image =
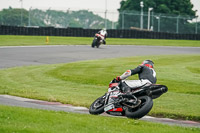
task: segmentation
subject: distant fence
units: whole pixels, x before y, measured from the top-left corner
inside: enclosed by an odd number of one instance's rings
[[[99,31],[98,29],[93,29],[73,28],[64,28],[44,27],[28,27],[10,26],[0,25],[0,35],[27,35],[46,36],[66,36],[85,37],[93,37],[95,33]],[[107,31],[108,33],[108,37],[111,38],[135,38],[154,39],[175,39],[194,40],[200,40],[200,34],[180,34],[170,33],[158,32],[146,31],[142,31],[134,29],[124,29],[119,30],[115,29],[109,29]]]

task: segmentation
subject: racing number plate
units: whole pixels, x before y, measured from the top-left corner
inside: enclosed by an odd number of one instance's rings
[[[110,104],[108,105],[104,108],[104,110],[105,112],[110,110],[114,108],[114,104]]]

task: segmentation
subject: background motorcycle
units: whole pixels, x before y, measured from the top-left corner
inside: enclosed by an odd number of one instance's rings
[[[109,91],[104,95],[95,100],[91,105],[89,111],[90,114],[98,115],[104,112],[111,115],[124,116],[131,118],[137,119],[141,118],[147,114],[152,109],[153,105],[153,99],[160,97],[163,93],[167,92],[168,90],[167,86],[163,85],[161,85],[153,84],[149,86],[145,86],[137,88],[131,88],[128,86],[123,82],[117,82],[115,78],[109,85]],[[128,88],[132,91],[128,92],[125,92],[126,88]]]
[[[102,42],[103,44],[103,40],[101,35],[97,33],[96,33],[91,46],[92,47],[94,48],[96,46],[98,49],[101,44]]]

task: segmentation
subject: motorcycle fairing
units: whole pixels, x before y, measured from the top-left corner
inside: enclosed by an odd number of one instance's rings
[[[109,112],[123,112],[123,109],[121,108],[116,108],[109,110]]]

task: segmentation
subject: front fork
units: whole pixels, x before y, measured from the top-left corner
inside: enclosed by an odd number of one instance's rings
[[[107,104],[109,99],[110,93],[106,93],[105,95],[106,99],[105,100],[105,104],[103,105],[106,105]]]

